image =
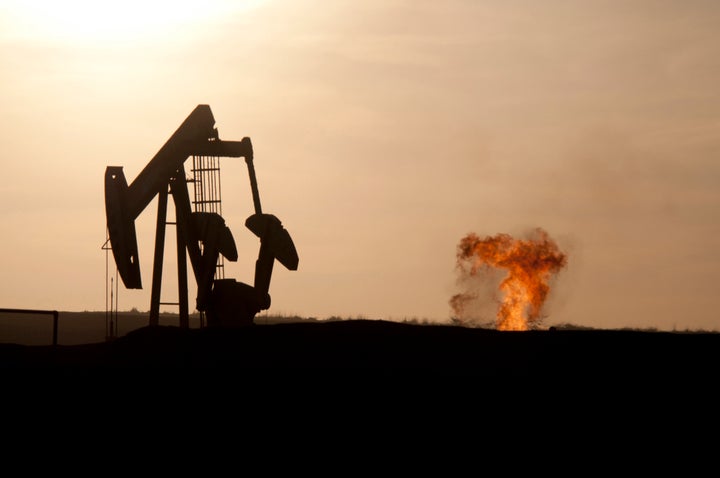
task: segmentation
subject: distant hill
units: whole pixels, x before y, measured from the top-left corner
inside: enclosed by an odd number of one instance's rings
[[[121,337],[148,325],[149,313],[133,310],[110,314],[103,311],[59,311],[57,344],[62,345],[75,345],[97,343]],[[53,321],[49,315],[37,315],[0,313],[0,343],[12,343],[24,345],[51,345],[53,337]],[[256,325],[265,325],[295,323],[322,323],[353,320],[357,319],[334,317],[322,319],[292,315],[262,314],[255,317]],[[160,326],[179,326],[179,316],[175,313],[161,313],[159,320]],[[563,330],[590,331],[598,329],[570,324],[561,324],[551,327],[555,330]],[[202,329],[204,325],[199,314],[195,313],[189,316],[189,328],[194,329]],[[412,319],[401,323],[412,325],[439,325],[422,320]],[[629,331],[658,332],[654,329],[628,329],[621,330]],[[714,333],[703,331],[684,331],[688,333]],[[460,327],[460,323],[452,323],[443,325],[454,325]],[[477,328],[489,329],[489,326]]]
[[[103,311],[59,311],[57,344],[62,345],[75,345],[104,342],[109,338],[116,338],[124,336],[130,332],[149,325],[149,313],[132,310],[110,314]],[[51,345],[53,337],[53,322],[51,316],[43,315],[0,313],[0,343],[12,343],[24,345]],[[293,316],[265,315],[256,316],[256,324],[271,324],[301,322],[313,322],[318,319]],[[179,326],[179,318],[177,313],[161,313],[159,320],[160,326]],[[190,314],[189,321],[190,328],[197,329],[203,326],[199,314]]]

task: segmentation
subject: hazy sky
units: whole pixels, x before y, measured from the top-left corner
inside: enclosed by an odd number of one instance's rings
[[[197,104],[210,104],[222,140],[252,139],[263,210],[276,215],[292,235],[301,260],[297,272],[276,264],[271,285],[272,313],[324,318],[331,316],[449,321],[449,298],[457,292],[455,258],[457,244],[465,234],[522,236],[528,229],[543,227],[568,256],[568,266],[556,277],[545,310],[547,323],[568,323],[599,328],[720,329],[720,292],[720,2],[714,1],[412,0],[328,1],[276,0],[237,2],[128,1],[118,2],[0,1],[0,77],[2,168],[0,187],[0,307],[105,311],[106,258],[103,177],[107,165],[122,166],[130,183]],[[235,238],[240,256],[236,263],[226,263],[226,276],[251,284],[259,242],[243,223],[254,210],[244,160],[222,158],[223,215]],[[136,221],[144,290],[119,289],[119,308],[149,310],[156,205],[154,200]],[[169,240],[162,301],[176,300],[173,243]]]

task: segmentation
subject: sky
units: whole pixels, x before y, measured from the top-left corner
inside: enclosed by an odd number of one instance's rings
[[[176,1],[128,0],[121,2],[0,0],[0,143],[2,147],[0,194],[0,307],[70,311],[107,310],[107,278],[113,278],[114,264],[103,246],[106,239],[103,180],[106,166],[121,166],[130,183],[198,104],[210,105],[222,140],[252,139],[262,210],[277,216],[293,238],[300,260],[296,272],[276,263],[270,288],[271,313],[323,319],[332,317],[449,322],[453,314],[448,300],[458,292],[457,246],[466,234],[523,236],[535,227],[544,229],[567,256],[567,264],[554,278],[544,309],[545,323],[605,328],[649,328],[661,330],[720,330],[720,94],[720,3],[713,0],[587,0],[447,0],[335,0]],[[254,210],[247,171],[243,158],[221,158],[223,216],[237,243],[239,259],[225,264],[226,276],[251,284],[260,241],[243,225]],[[149,310],[156,213],[155,199],[136,219],[143,290],[117,289],[118,309]],[[177,300],[172,240],[166,246],[162,301]]]

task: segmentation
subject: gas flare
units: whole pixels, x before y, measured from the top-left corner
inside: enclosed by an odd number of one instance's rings
[[[541,311],[550,290],[549,282],[567,263],[567,257],[543,229],[537,227],[529,239],[516,239],[507,234],[502,233],[482,239],[474,233],[470,233],[461,240],[457,247],[457,267],[461,279],[475,276],[482,270],[488,268],[504,269],[507,274],[498,287],[502,294],[496,316],[496,329],[502,330],[522,331],[537,327],[542,320]],[[467,318],[466,308],[471,301],[479,299],[477,292],[463,292],[450,298],[450,304],[457,318],[462,321]]]

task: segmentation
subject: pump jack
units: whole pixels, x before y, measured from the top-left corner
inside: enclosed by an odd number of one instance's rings
[[[157,221],[149,325],[158,325],[168,193],[172,195],[175,205],[178,254],[178,284],[181,327],[188,327],[187,270],[186,259],[189,255],[197,286],[196,309],[206,314],[208,326],[250,325],[259,311],[269,309],[271,301],[269,287],[275,259],[290,270],[297,270],[299,258],[292,239],[277,217],[262,211],[253,161],[253,148],[249,137],[243,137],[241,141],[221,141],[210,106],[201,104],[197,106],[139,174],[129,186],[121,166],[107,166],[105,173],[105,203],[108,234],[116,266],[125,287],[129,289],[141,289],[142,285],[135,224],[135,220],[154,198],[158,197]],[[215,272],[219,255],[233,262],[238,259],[237,249],[231,232],[220,215],[213,212],[192,212],[184,168],[185,159],[194,155],[225,157],[243,157],[247,165],[255,212],[245,221],[245,226],[261,240],[255,267],[254,284],[250,285],[231,279],[215,279]]]

